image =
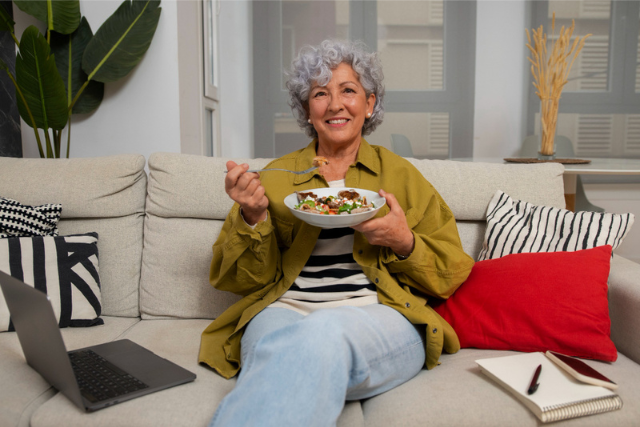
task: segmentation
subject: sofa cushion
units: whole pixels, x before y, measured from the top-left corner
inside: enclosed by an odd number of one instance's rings
[[[156,153],[149,158],[149,184],[144,238],[145,246],[142,267],[140,304],[143,318],[215,318],[240,298],[236,295],[214,289],[208,282],[212,253],[212,246],[233,203],[224,190],[226,159],[189,155],[165,153]],[[268,163],[268,159],[236,160],[239,164],[244,161],[257,169]]]
[[[211,321],[194,319],[183,320],[142,320],[120,337],[132,340],[161,356],[195,373],[198,378],[193,382],[182,385],[116,405],[107,409],[98,411],[89,415],[80,410],[60,393],[40,407],[35,413],[31,421],[31,427],[63,426],[68,427],[85,427],[90,417],[90,424],[105,426],[125,425],[129,427],[159,425],[176,427],[185,426],[204,426],[208,424],[222,398],[232,390],[235,384],[236,379],[226,380],[206,366],[198,364],[197,357],[201,333]],[[353,402],[348,404],[338,422],[338,426],[363,426],[360,402]]]
[[[455,354],[442,354],[441,365],[429,371],[423,370],[414,379],[387,392],[362,402],[367,427],[387,427],[391,426],[418,427],[430,426],[437,427],[463,426],[468,427],[517,427],[539,426],[540,422],[532,412],[509,392],[482,373],[474,360],[518,354],[514,352],[471,349],[464,349]],[[618,393],[624,404],[621,410],[565,421],[558,424],[585,427],[620,426],[635,427],[640,416],[640,386],[640,366],[621,354],[615,363],[591,361],[586,362],[619,385]]]
[[[34,206],[54,202],[62,204],[63,210],[58,226],[60,234],[78,234],[97,232],[100,236],[98,247],[100,254],[100,274],[102,290],[102,315],[138,316],[139,288],[144,210],[146,190],[145,158],[140,155],[117,155],[104,157],[63,159],[21,159],[0,157],[0,195]]]
[[[607,279],[610,269],[611,246],[604,246],[591,249],[572,252],[511,254],[498,259],[477,262],[468,278],[448,300],[434,305],[434,309],[453,327],[459,338],[461,347],[466,348],[470,347],[501,350],[512,350],[529,352],[550,350],[574,356],[615,362],[617,355],[616,349],[610,338],[610,324],[607,294]]]
[[[224,220],[233,205],[233,201],[226,195],[224,181],[227,161],[231,159],[206,157],[202,156],[168,153],[153,153],[149,159],[149,184],[147,206],[147,213],[166,218],[195,218]],[[252,169],[264,167],[271,159],[233,159],[237,163],[248,163]]]
[[[609,278],[609,301],[611,324],[611,337],[619,352],[624,354],[640,365],[640,322],[638,318],[638,307],[640,307],[640,288],[638,281],[638,264],[614,254],[611,264],[611,270]]]
[[[634,214],[619,214],[581,211],[577,212],[546,206],[540,206],[515,199],[498,189],[489,204],[487,216],[487,227],[482,249],[478,257],[478,261],[497,258],[508,254],[526,252],[543,252],[572,251],[610,244],[614,250],[621,244],[634,222]]]
[[[486,227],[486,221],[463,221],[457,220],[456,223],[463,249],[468,254],[474,259],[476,259],[481,250]]]
[[[97,247],[98,236],[95,232],[83,235],[61,236],[16,237],[0,239],[0,270],[47,294],[51,302],[60,327],[83,327],[104,324],[99,317],[101,313],[101,297]],[[4,296],[0,292],[0,332],[13,331],[13,325],[10,321],[9,313]]]
[[[145,248],[143,257],[140,296],[140,308],[143,319],[158,318],[214,318],[241,298],[231,293],[219,291],[211,286],[208,280],[212,254],[212,246],[218,235],[223,224],[223,220],[208,220],[192,218],[164,218],[150,214],[145,221]]]
[[[15,200],[3,197],[0,197],[0,238],[15,236],[54,236],[58,235],[57,224],[61,214],[62,208],[62,204],[50,203],[38,206],[32,206],[24,205]]]
[[[0,358],[1,362],[0,377],[0,400],[2,408],[0,412],[0,426],[30,426],[31,416],[36,409],[56,394],[56,390],[51,387],[39,374],[26,363],[17,335],[13,332],[0,334]],[[114,340],[139,321],[139,319],[129,318],[107,317],[103,316],[104,325],[93,328],[72,328],[60,329],[68,351],[71,350]]]
[[[34,370],[26,362],[17,335],[13,332],[0,334],[0,358],[1,362],[0,377],[0,400],[2,407],[0,414],[0,426],[29,426],[29,420],[34,410],[55,394],[55,390]]]
[[[565,208],[563,173],[564,167],[560,164],[555,163],[535,164],[504,164],[442,160],[426,160],[408,159],[426,178],[438,191],[451,209],[457,220],[485,220],[488,204],[497,189],[501,190],[517,198],[536,204],[543,204],[560,208]]]

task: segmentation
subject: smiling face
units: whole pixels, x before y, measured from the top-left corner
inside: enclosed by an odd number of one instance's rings
[[[309,94],[308,108],[309,118],[318,134],[319,144],[336,148],[342,146],[348,146],[352,144],[359,144],[363,125],[367,114],[372,114],[375,101],[375,95],[371,93],[368,97],[364,88],[361,84],[357,75],[350,65],[342,63],[332,70],[332,78],[326,86],[319,86],[315,81]]]

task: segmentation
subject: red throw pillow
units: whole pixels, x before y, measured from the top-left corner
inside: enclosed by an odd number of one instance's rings
[[[529,352],[550,350],[577,357],[610,361],[617,360],[617,351],[610,337],[610,322],[607,293],[607,282],[610,269],[611,245],[572,252],[535,253],[512,254],[499,258],[477,262],[468,278],[448,300],[433,304],[434,308],[457,332],[462,349],[468,347]]]

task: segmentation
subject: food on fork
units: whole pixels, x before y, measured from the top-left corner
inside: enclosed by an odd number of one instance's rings
[[[311,192],[296,192],[299,202],[295,207],[295,209],[310,213],[329,215],[335,215],[354,214],[369,211],[375,209],[373,202],[367,203],[366,197],[360,197],[359,193],[353,190],[344,190],[338,192],[337,196],[330,195],[324,198],[318,196]]]
[[[320,167],[324,165],[329,164],[329,162],[327,158],[322,156],[315,156],[313,160],[313,166],[317,166]]]

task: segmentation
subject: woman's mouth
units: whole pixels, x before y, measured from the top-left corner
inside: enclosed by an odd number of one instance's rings
[[[350,119],[343,118],[340,118],[336,119],[331,119],[326,121],[329,125],[338,127],[339,126],[345,125],[349,120]]]

